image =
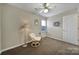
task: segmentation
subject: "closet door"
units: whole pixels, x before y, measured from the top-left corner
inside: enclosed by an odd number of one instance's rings
[[[63,40],[70,43],[77,44],[78,40],[77,39],[77,16],[74,14],[70,15],[68,15],[63,17]]]

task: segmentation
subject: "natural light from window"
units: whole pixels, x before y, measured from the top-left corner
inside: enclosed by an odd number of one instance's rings
[[[44,20],[41,21],[41,26],[46,26],[46,21]]]

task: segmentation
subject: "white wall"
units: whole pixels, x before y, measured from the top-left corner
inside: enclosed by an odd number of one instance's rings
[[[78,32],[78,23],[79,23],[79,17],[77,17],[78,16],[78,12],[77,9],[72,9],[72,10],[69,10],[57,15],[55,15],[55,16],[48,18],[48,20],[47,20],[47,28],[48,28],[48,33],[47,33],[48,35],[47,36],[52,38],[54,38],[62,41],[69,42],[69,43],[73,43],[73,44],[79,45],[78,43],[78,40],[79,38],[78,38],[78,34],[79,32]],[[63,24],[63,17],[68,15],[73,15],[73,17],[72,16],[69,19],[68,23],[65,24],[67,26],[63,26],[64,24]],[[60,26],[58,27],[53,26],[53,24],[54,22],[59,21],[60,22]],[[67,36],[65,37],[65,39],[63,38],[65,33],[68,33]],[[66,29],[69,29],[70,31],[68,32],[65,31],[65,29],[64,29],[66,27]],[[64,23],[66,22],[67,19],[65,19]],[[71,27],[73,28],[71,29]],[[75,14],[76,14],[76,17]],[[68,25],[68,24],[70,24]],[[69,25],[71,25],[69,26]],[[74,25],[72,26],[72,25]],[[71,32],[69,33],[69,32]],[[70,28],[70,29],[69,28]],[[68,37],[67,37],[68,36]]]
[[[23,19],[28,20],[30,27],[32,31],[32,32],[39,33],[40,31],[39,26],[40,28],[40,18],[37,16],[29,12],[27,12],[18,8],[8,5],[4,5],[4,9],[3,12],[4,10],[3,17],[3,22],[2,20],[3,24],[2,22],[3,26],[3,36],[2,45],[2,49],[6,49],[11,47],[19,45],[23,43],[23,39],[21,39],[21,35],[19,31],[19,27],[21,26],[21,20],[25,20]],[[34,20],[37,18],[39,18],[39,24],[37,25],[34,24]],[[38,31],[38,29],[39,29],[39,30]]]
[[[2,12],[2,5],[0,3],[0,54],[1,52],[1,20],[2,16],[1,18]]]
[[[55,17],[48,18],[47,21],[47,29],[48,31],[47,36],[53,38],[57,39],[62,40],[62,35],[63,37],[62,32],[62,17],[58,16],[53,16]],[[54,26],[54,22],[60,22],[60,26],[58,27]]]
[[[79,7],[78,9],[78,46],[79,44]]]

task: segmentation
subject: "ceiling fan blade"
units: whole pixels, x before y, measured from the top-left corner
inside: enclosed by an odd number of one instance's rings
[[[49,13],[55,11],[56,9],[51,8],[53,9],[48,9],[49,11]]]
[[[48,3],[46,3],[46,7],[49,7],[50,4]]]
[[[54,7],[51,6],[47,8],[50,9],[55,9],[56,7],[57,6],[52,6]]]
[[[39,8],[35,8],[35,10],[45,9],[43,8],[45,7],[41,7]]]
[[[36,11],[38,11],[42,9],[43,8],[35,8]]]
[[[35,9],[38,13],[42,13],[44,9],[42,8],[35,8]]]
[[[42,10],[38,13],[41,13],[45,10]]]
[[[48,9],[52,9],[54,7],[48,7]]]

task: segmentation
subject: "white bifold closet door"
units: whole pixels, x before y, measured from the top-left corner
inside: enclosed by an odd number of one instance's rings
[[[78,45],[78,34],[77,36],[78,32],[77,30],[78,30],[77,26],[78,28],[77,24],[78,26],[77,19],[78,21],[77,16],[76,14],[72,14],[70,15],[64,16],[63,19],[63,40],[70,43]]]

